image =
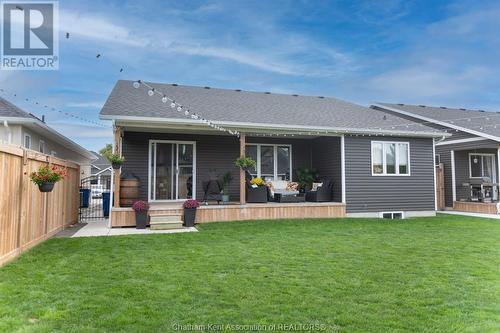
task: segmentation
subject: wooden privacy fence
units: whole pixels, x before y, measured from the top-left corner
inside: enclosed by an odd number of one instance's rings
[[[0,266],[30,248],[52,236],[69,225],[78,222],[79,194],[79,179],[80,169],[77,164],[69,162],[34,151],[21,148],[17,146],[0,144]],[[40,192],[37,186],[31,182],[29,177],[32,172],[37,171],[40,166],[50,164],[66,167],[68,171],[68,177],[60,182],[56,183],[52,192],[46,193]]]

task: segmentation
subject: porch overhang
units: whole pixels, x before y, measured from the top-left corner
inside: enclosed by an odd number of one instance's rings
[[[450,137],[451,134],[439,131],[420,131],[400,130],[377,128],[346,128],[326,126],[311,126],[280,124],[268,124],[226,121],[210,121],[214,124],[241,132],[245,132],[248,136],[255,135],[263,135],[267,134],[280,135],[326,136],[340,136],[348,134],[352,135],[379,136],[420,137],[437,138],[443,138]],[[195,131],[198,133],[224,135],[230,135],[211,128],[197,120],[193,119],[159,118],[155,117],[122,116],[101,115],[99,119],[106,120],[113,120],[116,126],[120,126],[125,130],[157,131],[161,130],[178,131]]]

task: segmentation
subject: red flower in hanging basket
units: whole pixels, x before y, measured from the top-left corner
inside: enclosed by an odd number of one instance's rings
[[[40,167],[37,172],[32,172],[30,176],[32,182],[37,185],[41,185],[48,182],[53,183],[57,182],[63,179],[67,176],[67,171],[65,168],[54,165],[50,166],[46,165]]]

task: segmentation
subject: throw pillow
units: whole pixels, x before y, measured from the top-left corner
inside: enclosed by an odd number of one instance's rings
[[[322,183],[313,183],[312,186],[312,191],[317,191],[319,187],[320,187],[324,184]]]

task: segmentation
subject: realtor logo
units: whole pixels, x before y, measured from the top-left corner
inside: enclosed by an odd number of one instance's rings
[[[0,69],[5,70],[57,70],[59,66],[58,51],[58,1],[2,1],[0,14],[2,19],[1,30],[1,58]]]

